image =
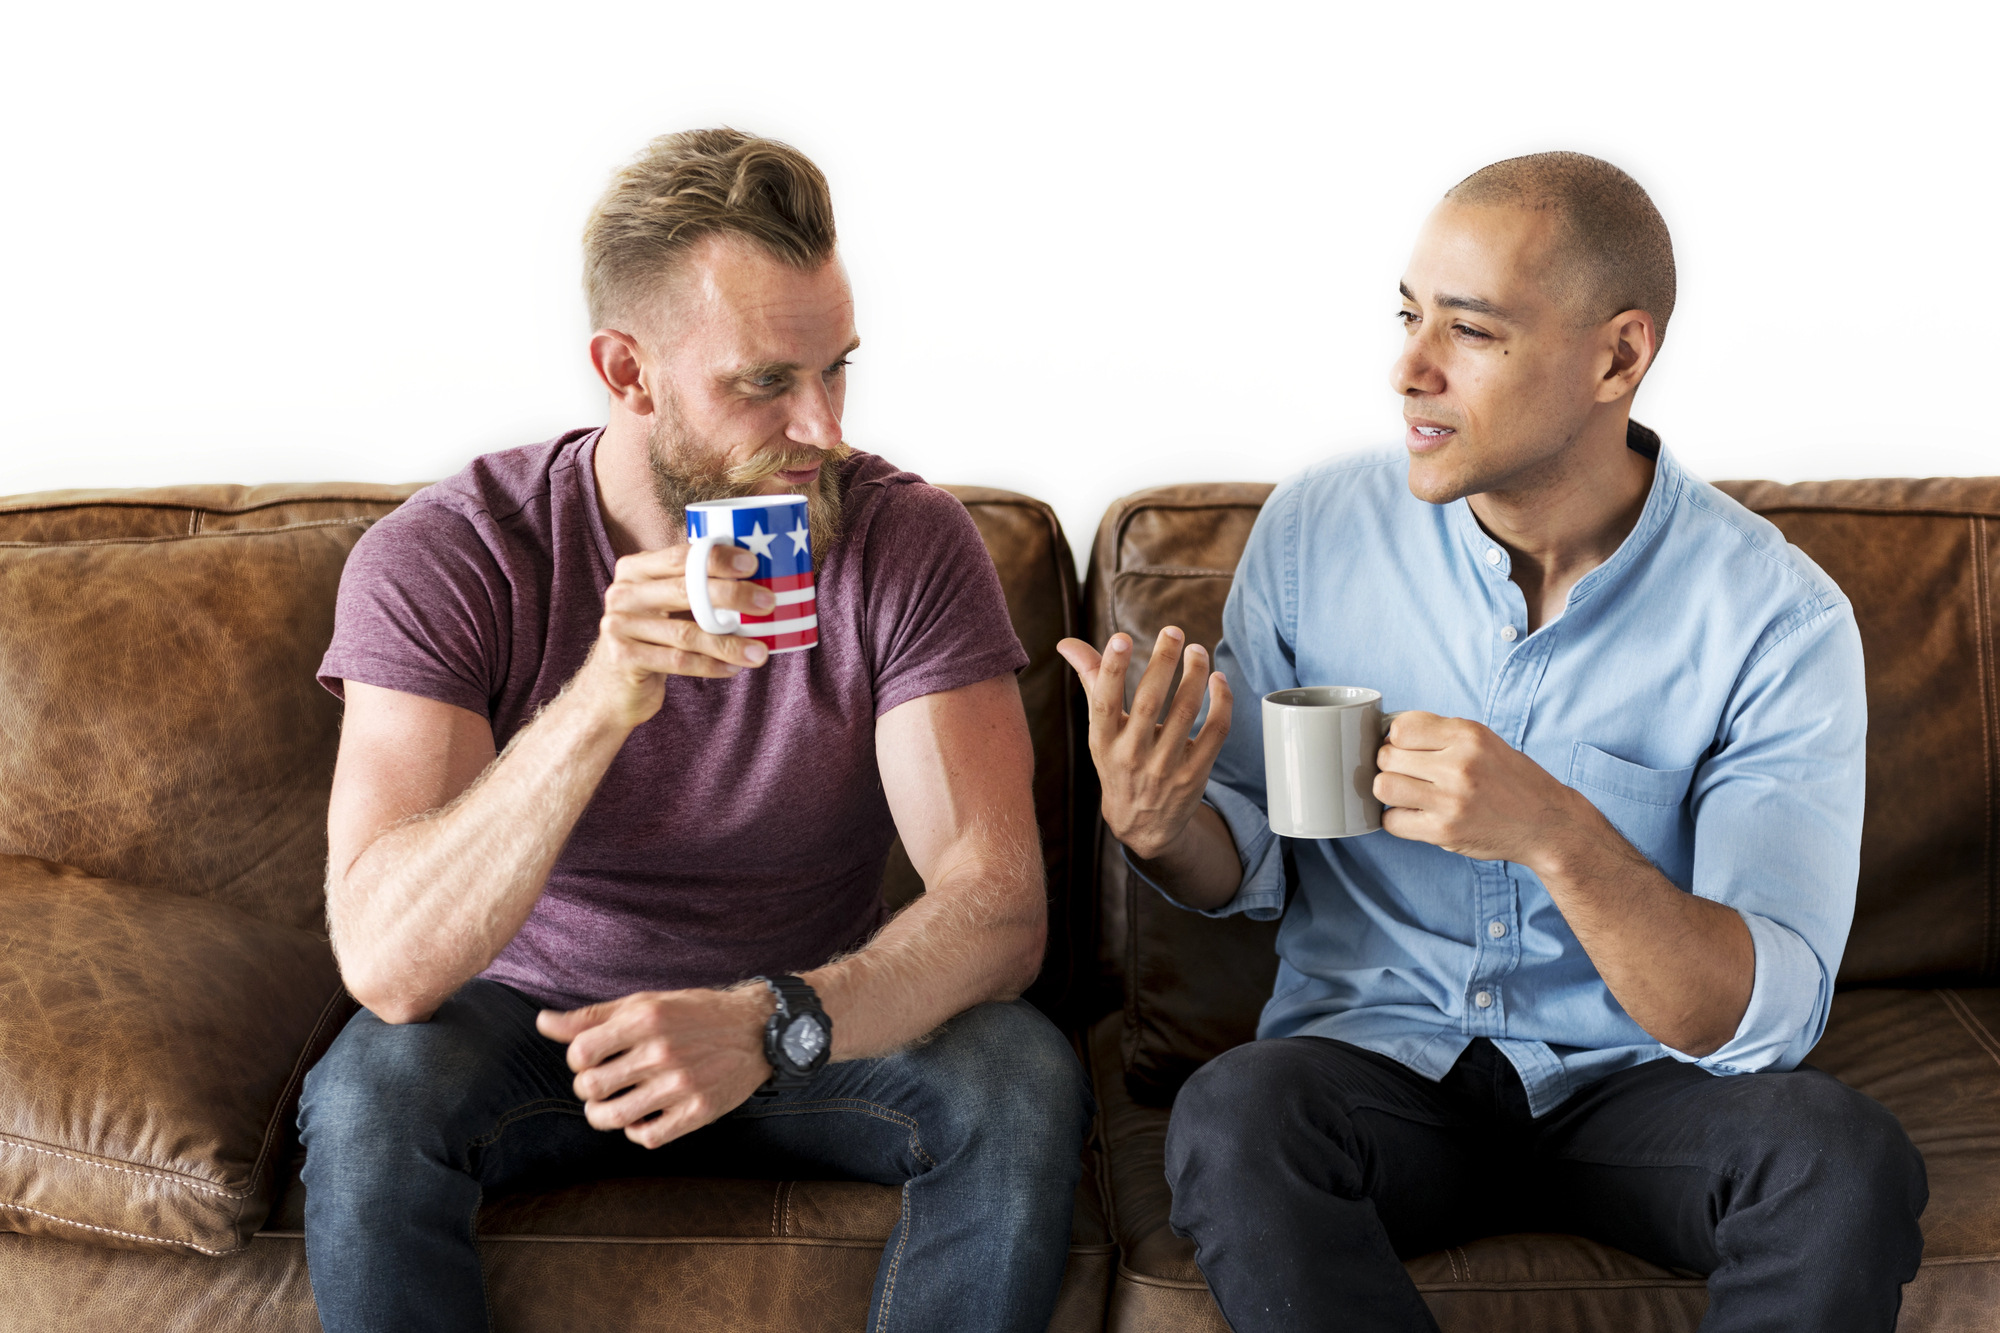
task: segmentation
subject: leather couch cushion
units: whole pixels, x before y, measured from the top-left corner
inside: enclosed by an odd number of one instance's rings
[[[1837,995],[1826,1035],[1810,1060],[1889,1107],[1925,1156],[1932,1195],[1922,1223],[1927,1246],[1918,1278],[1906,1288],[1900,1333],[1969,1333],[1991,1329],[2000,1301],[2000,1061],[2000,989],[1856,990]],[[1705,1286],[1697,1276],[1669,1270],[1575,1236],[1516,1235],[1487,1238],[1413,1259],[1406,1265],[1444,1330],[1657,1330],[1693,1333],[1707,1307]],[[1166,1223],[1172,1199],[1164,1175],[1165,1110],[1138,1104],[1123,1087],[1116,1014],[1091,1034],[1092,1067],[1100,1102],[1100,1167],[1111,1228],[1124,1256],[1110,1302],[1109,1330],[1168,1329],[1224,1333],[1225,1325],[1195,1264],[1192,1243],[1173,1234]]]
[[[1176,908],[1129,873],[1119,847],[1094,818],[1104,971],[1119,982],[1125,999],[1121,1062],[1130,1092],[1146,1104],[1166,1105],[1189,1074],[1212,1056],[1253,1037],[1257,1018],[1274,979],[1276,925],[1238,917],[1215,921]],[[1098,648],[1115,632],[1126,632],[1144,654],[1162,627],[1177,624],[1193,642],[1213,647],[1220,635],[1222,610],[1240,553],[1271,485],[1234,483],[1159,487],[1126,496],[1108,510],[1095,539],[1085,595],[1087,635]],[[1128,704],[1139,674],[1128,678]]]
[[[1839,975],[1844,983],[1950,977],[1989,985],[2000,980],[2000,734],[2000,477],[1798,483],[1722,482],[1719,487],[1772,521],[1836,581],[1854,605],[1866,661],[1869,719],[1866,808],[1857,909]]]
[[[900,1190],[859,1182],[628,1177],[499,1195],[482,1207],[478,1225],[495,1330],[506,1333],[578,1328],[671,1328],[677,1333],[774,1333],[862,1327],[884,1241],[900,1214]],[[295,1157],[286,1187],[265,1229],[242,1251],[216,1260],[171,1253],[122,1254],[30,1236],[0,1236],[0,1284],[11,1300],[0,1327],[105,1329],[129,1326],[171,1333],[316,1333],[319,1328],[305,1264],[302,1228],[304,1192]],[[1069,1255],[1050,1333],[1100,1333],[1115,1260],[1096,1187],[1097,1172],[1088,1164],[1077,1195]]]
[[[55,493],[0,501],[0,789],[0,853],[41,857],[130,883],[207,897],[285,925],[316,928],[322,916],[326,805],[338,728],[339,703],[318,687],[313,674],[330,634],[334,594],[344,559],[366,524],[398,503],[406,487],[373,487],[374,499],[324,495],[325,487],[192,487],[149,492]]]
[[[220,1255],[238,1250],[266,1217],[300,1080],[351,1011],[325,940],[218,903],[106,879],[41,860],[0,855],[0,1022],[0,1101],[8,1110],[0,1131],[0,1228],[112,1246]]]

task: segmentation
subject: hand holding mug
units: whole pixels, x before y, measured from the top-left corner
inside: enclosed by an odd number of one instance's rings
[[[1124,708],[1125,685],[1133,644],[1126,634],[1111,635],[1101,656],[1081,639],[1063,639],[1057,649],[1081,677],[1089,702],[1089,746],[1101,780],[1103,816],[1110,833],[1142,860],[1155,859],[1181,835],[1201,800],[1211,770],[1230,726],[1231,694],[1223,675],[1209,671],[1209,652],[1197,644],[1185,648],[1186,672],[1169,705],[1167,695],[1175,667],[1183,658],[1183,634],[1177,627],[1162,629],[1128,711]],[[1211,709],[1199,734],[1189,737],[1206,691]]]
[[[624,725],[635,726],[649,719],[661,705],[666,674],[726,678],[767,661],[768,649],[757,640],[706,632],[689,614],[688,546],[624,556],[616,563],[614,580],[606,592],[599,636],[584,670],[607,700],[610,709]],[[753,553],[724,547],[704,550],[707,593],[713,604],[749,614],[768,613],[776,601],[770,592],[747,581],[758,563]]]

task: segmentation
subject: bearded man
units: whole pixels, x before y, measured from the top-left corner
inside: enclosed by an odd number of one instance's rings
[[[905,1202],[877,1279],[870,1328],[1043,1330],[1061,1281],[1090,1094],[1066,1040],[1018,996],[1038,972],[1046,929],[1028,734],[1013,674],[1025,663],[992,565],[968,516],[951,496],[841,441],[847,359],[859,344],[824,177],[796,149],[731,130],[663,136],[612,181],[584,234],[593,366],[609,393],[609,424],[479,458],[374,526],[347,564],[321,681],[347,702],[330,814],[329,922],[345,982],[363,1006],[309,1077],[302,1104],[309,1269],[328,1332],[489,1327],[473,1225],[481,1196],[534,1176],[820,1174],[902,1184]],[[709,635],[687,616],[685,508],[702,499],[782,493],[807,495],[817,579],[817,646],[775,655],[753,637]],[[704,571],[714,606],[767,616],[775,605],[750,552],[722,546]],[[898,833],[927,891],[891,918],[878,890],[885,857]]]

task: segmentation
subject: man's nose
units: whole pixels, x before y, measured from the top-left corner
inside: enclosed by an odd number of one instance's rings
[[[796,398],[797,405],[786,431],[786,437],[793,442],[823,449],[836,447],[842,438],[840,418],[827,385],[812,383],[804,386]]]
[[[1399,396],[1439,393],[1443,388],[1443,377],[1435,363],[1427,354],[1421,334],[1406,339],[1402,351],[1391,366],[1391,386]]]

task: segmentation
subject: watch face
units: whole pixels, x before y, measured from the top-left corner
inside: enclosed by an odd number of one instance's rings
[[[801,1016],[792,1020],[784,1031],[780,1043],[783,1053],[789,1061],[802,1070],[811,1067],[826,1048],[827,1036],[820,1024],[811,1016]]]

